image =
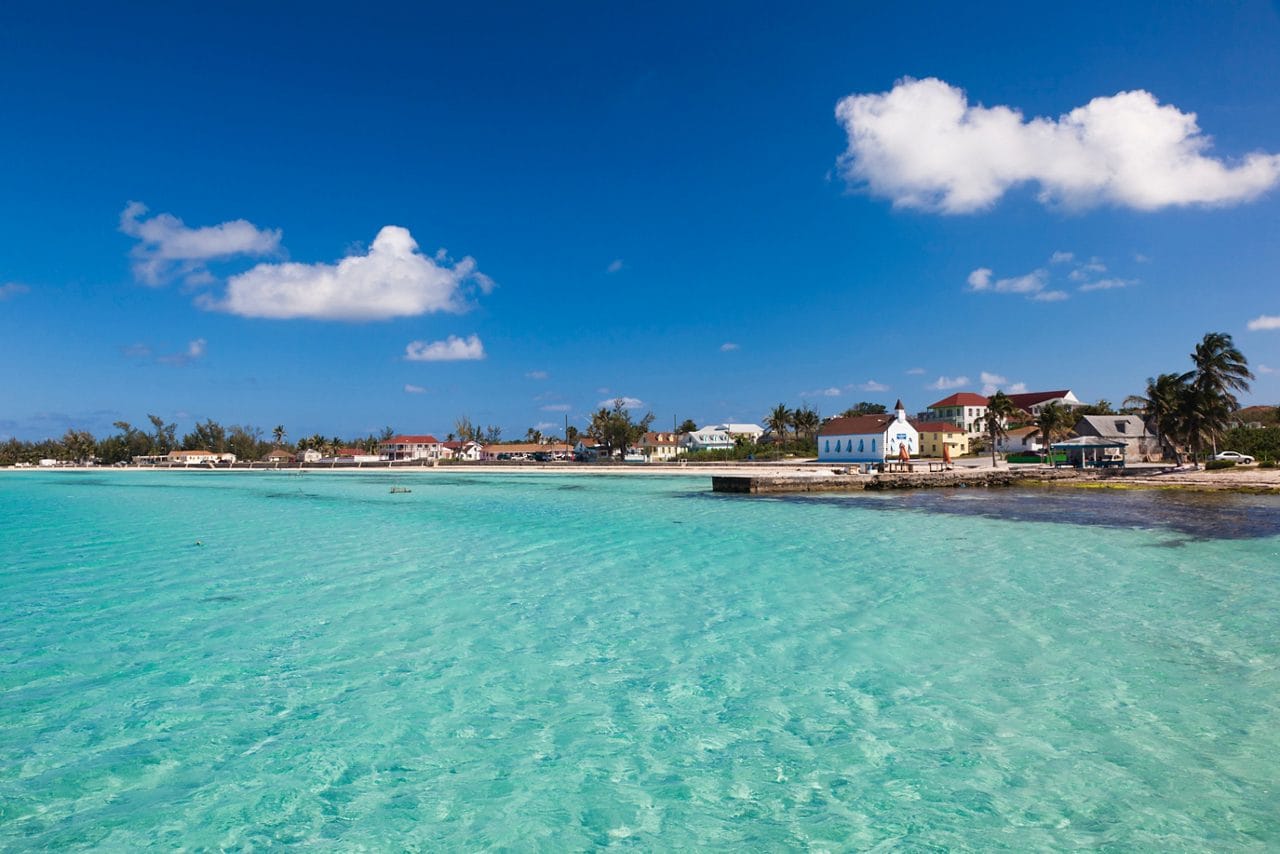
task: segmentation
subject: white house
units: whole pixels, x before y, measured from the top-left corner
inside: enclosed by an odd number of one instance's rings
[[[480,443],[473,441],[447,441],[442,444],[442,458],[466,461],[478,461],[484,458],[483,454],[484,448]]]
[[[231,453],[216,453],[205,450],[175,450],[168,455],[169,462],[187,465],[202,465],[223,463],[232,464],[236,463],[236,455]]]
[[[822,462],[880,463],[898,456],[901,448],[905,446],[910,455],[919,455],[919,433],[908,421],[905,409],[899,399],[894,414],[883,414],[833,418],[824,423],[818,432],[818,459]]]
[[[701,427],[699,432],[720,432],[727,433],[733,439],[744,437],[753,443],[757,443],[766,431],[759,425],[751,423],[723,423]]]
[[[439,460],[444,454],[443,444],[432,435],[398,435],[379,444],[378,449],[380,454],[385,458],[391,460]]]
[[[323,455],[319,450],[312,448],[307,448],[298,452],[297,457],[297,461],[303,463],[314,463],[318,462],[322,459]]]
[[[1006,435],[999,438],[996,444],[996,449],[999,454],[1007,454],[1038,453],[1043,450],[1041,435],[1038,427],[1033,425],[1009,429]]]
[[[680,438],[680,446],[689,452],[712,450],[727,450],[735,448],[735,442],[733,438],[727,431],[712,429],[703,429],[689,433],[682,434]]]

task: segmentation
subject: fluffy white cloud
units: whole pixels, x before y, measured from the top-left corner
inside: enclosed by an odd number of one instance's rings
[[[409,343],[406,347],[404,359],[408,361],[447,361],[480,360],[485,358],[483,344],[477,335],[473,334],[464,339],[451,334],[446,340],[433,342],[415,341]]]
[[[1071,263],[1074,259],[1074,252],[1056,251],[1050,256],[1050,263],[1054,264]]]
[[[816,397],[835,397],[841,395],[841,389],[834,387],[827,388],[800,392],[800,398]]]
[[[22,294],[29,292],[29,287],[23,284],[15,282],[0,284],[0,302]]]
[[[1046,290],[1034,294],[1029,298],[1033,300],[1045,302],[1054,302],[1064,300],[1069,298],[1069,294],[1061,290]]]
[[[187,227],[182,220],[168,213],[160,213],[146,220],[147,206],[137,202],[130,202],[121,214],[119,227],[120,231],[139,240],[131,252],[134,274],[138,281],[151,286],[162,285],[180,276],[190,284],[207,284],[213,280],[205,267],[208,262],[242,255],[254,257],[274,254],[280,250],[281,231],[277,229],[260,229],[248,221],[241,219],[198,228]]]
[[[1280,316],[1262,315],[1249,321],[1246,327],[1251,331],[1276,330],[1280,330]]]
[[[964,387],[970,384],[970,379],[966,376],[949,377],[943,376],[939,376],[935,382],[926,387],[935,390],[946,390]]]
[[[865,392],[883,392],[888,391],[890,387],[873,380],[868,380],[867,382],[859,384],[855,387],[859,390]]]
[[[720,350],[723,352],[730,352],[740,350],[740,345],[733,342],[726,342],[721,345]]]
[[[923,368],[918,367],[916,368],[908,369],[905,373],[908,375],[924,375],[927,371]]]
[[[1262,374],[1271,374],[1276,372],[1277,370],[1264,364],[1257,364],[1256,369],[1257,373]]]
[[[1011,384],[1005,376],[983,371],[980,375],[982,385],[981,394],[988,397],[993,395],[998,391],[1002,390],[1007,394],[1016,394],[1023,393],[1027,390],[1026,383],[1020,382]]]
[[[967,213],[989,208],[1009,189],[1025,182],[1038,184],[1040,201],[1078,207],[1112,204],[1143,210],[1190,205],[1225,205],[1251,200],[1280,182],[1280,155],[1253,152],[1234,165],[1206,155],[1211,140],[1201,132],[1195,115],[1161,103],[1149,92],[1138,90],[1097,98],[1056,119],[1037,117],[1027,121],[1014,107],[971,105],[964,91],[936,78],[920,80],[904,78],[888,92],[847,96],[836,104],[836,116],[848,135],[848,147],[839,162],[845,177],[902,206],[947,213]]]
[[[423,394],[428,390],[424,387],[419,385],[409,384],[405,384],[403,388],[404,392],[410,394]]]
[[[422,254],[407,228],[387,225],[380,230],[366,254],[349,256],[334,264],[312,263],[259,264],[247,272],[231,277],[222,300],[205,299],[201,306],[243,316],[280,319],[297,318],[360,321],[415,316],[439,311],[458,312],[466,310],[469,287],[473,286],[486,294],[494,287],[491,280],[477,270],[475,261],[470,256],[452,264],[442,251],[432,258]]]
[[[621,401],[621,405],[623,409],[638,409],[643,406],[643,402],[637,398],[622,396],[603,400],[598,403],[598,407],[603,408],[611,409],[617,402]]]
[[[549,376],[548,372],[541,370],[536,370],[525,373],[526,378],[536,380],[546,380]]]
[[[540,407],[541,411],[548,412],[569,412],[572,406],[568,404],[549,404]]]
[[[606,271],[611,274],[617,273],[623,269],[623,261],[620,259],[615,259],[607,266]]]

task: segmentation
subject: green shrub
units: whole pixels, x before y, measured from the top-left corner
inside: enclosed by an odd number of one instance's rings
[[[1259,468],[1274,468],[1278,465],[1275,460],[1264,460],[1259,463]]]
[[[1219,470],[1232,468],[1236,466],[1236,462],[1233,460],[1210,460],[1205,465],[1205,470]]]

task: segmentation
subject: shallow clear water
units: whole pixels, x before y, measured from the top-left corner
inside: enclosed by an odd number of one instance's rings
[[[774,499],[710,495],[707,479],[423,475],[416,477],[218,473],[11,473],[0,480],[0,848],[270,847],[576,850],[612,845],[649,849],[1038,849],[1104,845],[1119,850],[1276,849],[1280,838],[1280,501],[1262,498],[964,490],[909,495]]]

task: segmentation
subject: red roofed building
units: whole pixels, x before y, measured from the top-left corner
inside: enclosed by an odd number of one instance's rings
[[[1019,408],[1028,412],[1034,416],[1038,416],[1042,408],[1050,403],[1055,402],[1069,409],[1086,405],[1081,401],[1069,390],[1054,390],[1056,391],[1032,392],[1007,395],[1011,402]]]
[[[378,448],[379,452],[384,458],[392,460],[439,460],[443,454],[443,444],[432,435],[397,435],[379,444]]]
[[[982,433],[982,422],[987,410],[988,399],[984,396],[973,392],[958,392],[928,406],[926,414],[928,421],[947,422],[960,428],[971,437]]]
[[[919,455],[919,437],[916,429],[908,420],[902,404],[899,400],[895,407],[895,414],[881,414],[833,418],[823,423],[818,434],[818,460],[824,462],[878,463],[897,456],[901,447],[905,447],[909,455]]]
[[[964,430],[951,422],[941,421],[926,421],[912,420],[911,422],[918,432],[919,440],[920,456],[942,457],[944,446],[949,447],[952,458],[970,453],[969,436]]]

